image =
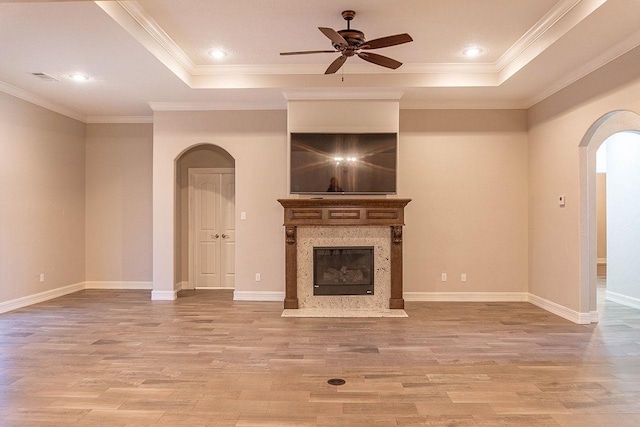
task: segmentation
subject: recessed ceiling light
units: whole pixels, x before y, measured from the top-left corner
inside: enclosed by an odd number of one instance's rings
[[[209,52],[210,56],[211,56],[216,59],[221,59],[227,56],[226,52],[223,51],[219,49],[214,49]]]
[[[84,82],[89,80],[89,77],[86,75],[78,73],[74,73],[69,76],[75,81],[78,82]]]
[[[469,47],[462,52],[463,54],[464,55],[468,57],[473,57],[477,56],[482,53],[483,50],[481,48],[477,47]]]

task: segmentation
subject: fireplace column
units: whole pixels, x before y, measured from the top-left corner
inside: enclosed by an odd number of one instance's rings
[[[389,303],[389,309],[404,309],[403,288],[403,255],[402,226],[391,226],[391,233],[391,293]]]
[[[297,284],[297,251],[296,226],[287,226],[285,229],[285,241],[286,249],[285,253],[286,261],[285,281],[286,283],[284,309],[298,309]]]

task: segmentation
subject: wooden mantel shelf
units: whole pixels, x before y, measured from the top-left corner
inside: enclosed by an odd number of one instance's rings
[[[312,198],[308,199],[279,199],[278,201],[284,208],[285,243],[286,253],[286,272],[285,277],[286,283],[284,309],[298,309],[297,286],[297,226],[350,226],[354,227],[373,226],[389,226],[391,230],[391,257],[390,261],[391,283],[391,294],[389,302],[389,309],[404,309],[402,274],[402,228],[404,224],[404,208],[412,199],[361,199],[339,198]]]
[[[346,225],[363,226],[404,226],[404,208],[412,199],[354,199],[328,198],[326,199],[282,199],[278,200],[285,210],[284,221],[285,226],[342,226]]]

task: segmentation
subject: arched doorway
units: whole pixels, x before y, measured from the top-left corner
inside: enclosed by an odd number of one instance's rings
[[[588,130],[579,145],[580,159],[580,305],[582,312],[587,311],[591,313],[591,322],[597,322],[598,318],[597,307],[597,256],[596,169],[596,152],[603,142],[616,133],[625,132],[640,132],[640,115],[634,112],[623,110],[608,113],[596,121]]]
[[[175,223],[175,281],[178,285],[178,289],[215,288],[233,288],[235,277],[235,160],[226,150],[211,144],[202,144],[191,147],[180,154],[176,160]]]

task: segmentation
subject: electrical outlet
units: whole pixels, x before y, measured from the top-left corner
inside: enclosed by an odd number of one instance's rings
[[[462,273],[461,276],[461,282],[465,282],[467,281],[467,277],[466,273]]]
[[[260,273],[256,273],[255,276],[255,280],[256,282],[260,282],[261,280],[261,275]]]
[[[441,281],[444,282],[448,281],[447,280],[447,273],[442,273],[441,277]]]
[[[45,277],[44,273],[40,273],[39,277],[39,281],[42,283],[43,282],[45,282]]]

